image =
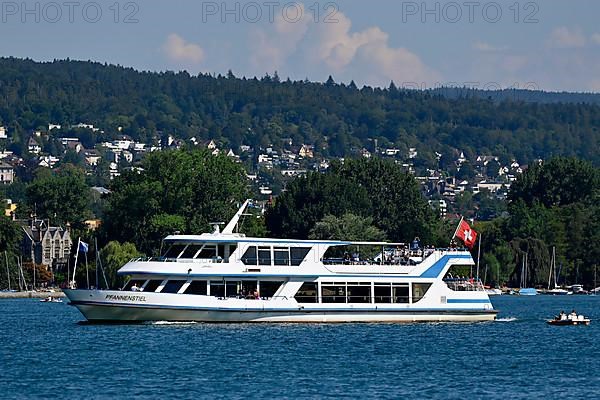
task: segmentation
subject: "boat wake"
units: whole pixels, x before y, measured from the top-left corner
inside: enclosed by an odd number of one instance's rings
[[[505,318],[501,318],[494,320],[497,322],[513,322],[517,320],[517,318],[513,317],[509,317]]]
[[[151,325],[192,325],[197,323],[198,322],[190,321],[155,321],[148,323]]]

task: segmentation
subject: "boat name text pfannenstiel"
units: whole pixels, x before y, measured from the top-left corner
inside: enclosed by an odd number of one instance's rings
[[[106,300],[125,301],[139,302],[143,302],[147,301],[145,296],[135,295],[119,295],[107,294],[105,297]]]

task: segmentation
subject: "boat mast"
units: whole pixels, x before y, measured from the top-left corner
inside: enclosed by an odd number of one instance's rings
[[[234,230],[235,229],[237,225],[239,220],[243,214],[251,199],[247,199],[242,205],[230,221],[222,231],[223,234],[233,234]]]
[[[8,290],[11,291],[10,275],[8,262],[7,253],[5,249],[5,258],[6,266],[7,276],[8,286]]]

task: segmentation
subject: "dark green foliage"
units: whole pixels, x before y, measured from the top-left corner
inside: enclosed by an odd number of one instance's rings
[[[600,174],[589,162],[572,158],[553,158],[547,162],[531,166],[511,187],[509,199],[513,203],[520,200],[531,207],[536,201],[546,207],[563,206],[575,203],[591,201],[594,192],[598,193],[600,181]]]
[[[330,240],[370,241],[381,241],[385,240],[385,232],[375,226],[372,218],[365,218],[348,213],[340,217],[336,217],[331,215],[325,216],[322,221],[317,222],[311,231],[309,236],[311,239]]]
[[[88,62],[60,61],[41,63],[11,58],[0,59],[0,118],[10,130],[11,140],[10,148],[19,154],[25,154],[29,130],[52,123],[67,125],[82,122],[94,124],[107,132],[74,131],[67,134],[79,137],[86,147],[117,134],[117,128],[137,140],[151,142],[156,136],[171,134],[179,138],[216,139],[234,148],[240,144],[255,146],[277,145],[283,137],[292,137],[295,144],[314,144],[317,152],[327,156],[354,155],[362,147],[372,150],[375,138],[383,146],[394,146],[400,149],[417,146],[420,155],[415,164],[432,166],[435,151],[445,154],[452,149],[459,149],[467,154],[495,154],[505,162],[513,157],[523,164],[555,155],[576,156],[600,164],[598,129],[600,125],[600,106],[595,104],[544,104],[523,102],[520,96],[506,96],[492,102],[487,96],[455,96],[437,92],[403,90],[391,85],[386,89],[338,85],[331,77],[326,84],[304,82],[280,81],[275,77],[256,79],[238,79],[232,75],[215,77],[207,74],[192,76],[185,72],[148,73],[120,67]]]
[[[236,205],[246,198],[245,174],[242,168],[225,156],[213,156],[206,151],[191,151],[177,150],[152,153],[144,159],[141,172],[128,172],[114,180],[111,187],[112,193],[108,196],[105,217],[104,231],[108,238],[124,242],[130,241],[147,254],[155,252],[162,238],[177,231],[189,234],[199,234],[209,230],[209,222],[227,222],[236,210]]]
[[[83,221],[91,216],[90,210],[91,194],[85,180],[85,175],[82,170],[71,165],[67,164],[53,170],[39,169],[34,180],[26,187],[27,201],[31,211],[35,211],[37,218],[50,219],[53,226],[65,226],[68,222],[77,228],[83,227]]]
[[[379,159],[363,160],[348,160],[343,164],[334,164],[326,174],[313,173],[304,178],[297,178],[289,184],[286,192],[279,196],[275,205],[267,214],[266,221],[268,229],[276,236],[281,237],[306,238],[317,222],[321,221],[327,215],[341,217],[347,213],[370,218],[377,227],[383,230],[388,238],[395,241],[409,241],[419,235],[423,241],[434,241],[434,232],[435,219],[432,211],[421,194],[414,178],[402,171],[401,167],[392,162]]]
[[[484,265],[494,269],[492,255],[497,259],[501,267],[501,278],[515,285],[519,285],[524,254],[528,254],[528,285],[547,286],[550,263],[551,249],[556,248],[557,268],[562,270],[559,282],[581,283],[592,284],[594,267],[598,262],[600,251],[597,245],[600,241],[600,206],[598,194],[600,190],[599,169],[593,167],[590,163],[575,159],[556,158],[539,165],[533,166],[514,182],[509,193],[510,203],[508,209],[509,217],[496,220],[489,224],[477,225],[482,228],[483,243],[482,254],[490,254],[484,260]]]
[[[17,254],[18,248],[23,234],[21,228],[9,218],[4,216],[5,215],[0,215],[0,252],[2,257],[0,259],[2,261],[1,266],[4,261],[4,252],[6,251],[12,254],[12,255]],[[0,205],[4,205],[1,202]]]
[[[133,258],[141,256],[134,244],[126,242],[122,244],[117,241],[111,241],[100,251],[102,264],[109,288],[114,289],[118,289],[123,287],[125,283],[124,277],[117,275],[117,271],[126,263]]]

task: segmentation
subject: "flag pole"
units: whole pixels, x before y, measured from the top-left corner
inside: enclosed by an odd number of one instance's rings
[[[86,274],[87,288],[89,291],[90,287],[89,273],[87,257],[87,252],[88,251],[84,252],[85,260]]]
[[[478,240],[478,247],[477,262],[477,266],[476,273],[477,281],[479,281],[479,273],[480,259],[481,245],[481,241],[482,235],[480,232],[477,236]]]
[[[74,289],[75,289],[75,279],[77,264],[79,250],[80,244],[80,238],[78,238],[77,248],[74,266],[72,279],[70,283],[71,288]]]
[[[451,239],[450,244],[451,245],[453,240],[454,240],[464,218],[464,216],[461,216],[461,218],[459,222]]]

